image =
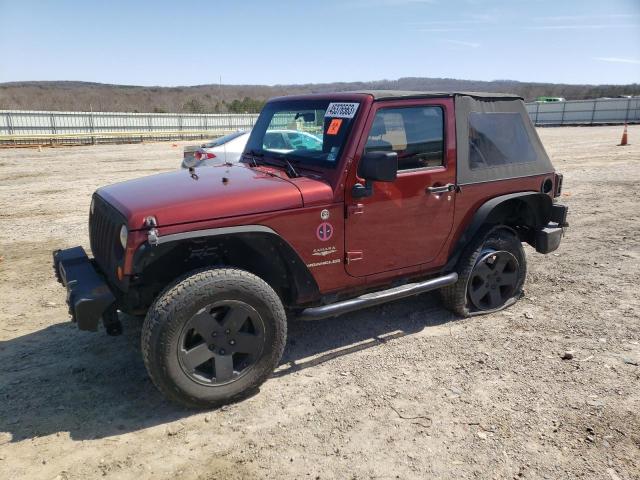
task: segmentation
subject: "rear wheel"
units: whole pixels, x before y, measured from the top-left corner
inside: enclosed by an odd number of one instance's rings
[[[455,313],[464,317],[496,311],[512,305],[521,296],[526,274],[526,259],[522,243],[513,231],[503,226],[484,230],[466,250],[459,261],[458,270],[459,279],[456,283],[441,290],[442,300],[446,307]]]
[[[145,364],[154,384],[171,400],[192,407],[213,407],[241,399],[253,391],[267,379],[280,360],[286,340],[286,316],[280,299],[270,286],[257,276],[238,269],[212,269],[195,272],[166,289],[151,306],[144,323],[142,335],[142,347]]]

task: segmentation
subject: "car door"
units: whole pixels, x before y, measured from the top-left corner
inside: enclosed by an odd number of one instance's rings
[[[355,183],[362,183],[361,179],[351,177],[351,182],[347,184],[347,199],[345,227],[346,270],[352,276],[366,276],[432,262],[451,235],[455,200],[455,145],[453,125],[453,103],[449,98],[437,99],[384,102],[374,105],[367,120],[364,137],[360,140],[356,161],[367,151],[395,151],[398,155],[398,175],[394,182],[375,182],[372,195],[364,198],[351,197],[351,189]]]

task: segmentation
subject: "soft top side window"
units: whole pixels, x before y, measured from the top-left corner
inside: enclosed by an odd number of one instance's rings
[[[519,113],[491,113],[470,112],[469,117],[469,162],[471,170],[494,167],[505,165],[532,162],[536,160],[536,154],[525,128],[522,117]]]
[[[435,167],[443,165],[444,153],[444,121],[443,108],[436,106],[422,106],[424,107],[385,108],[378,110],[369,133],[364,152],[377,151],[393,151],[398,153],[398,170],[405,170]]]

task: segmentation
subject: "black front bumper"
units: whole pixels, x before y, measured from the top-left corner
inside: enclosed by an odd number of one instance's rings
[[[99,322],[105,310],[113,304],[116,299],[102,275],[98,272],[82,247],[79,246],[64,250],[53,251],[54,268],[59,280],[67,288],[67,302],[72,320],[77,322],[79,330],[97,331]]]

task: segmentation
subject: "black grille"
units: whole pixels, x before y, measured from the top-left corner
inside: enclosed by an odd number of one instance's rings
[[[121,214],[98,195],[94,194],[93,199],[93,211],[89,217],[89,232],[91,249],[95,260],[103,272],[111,279],[116,280],[116,268],[121,262],[124,256],[124,251],[119,240],[119,234],[121,226],[126,222]]]

